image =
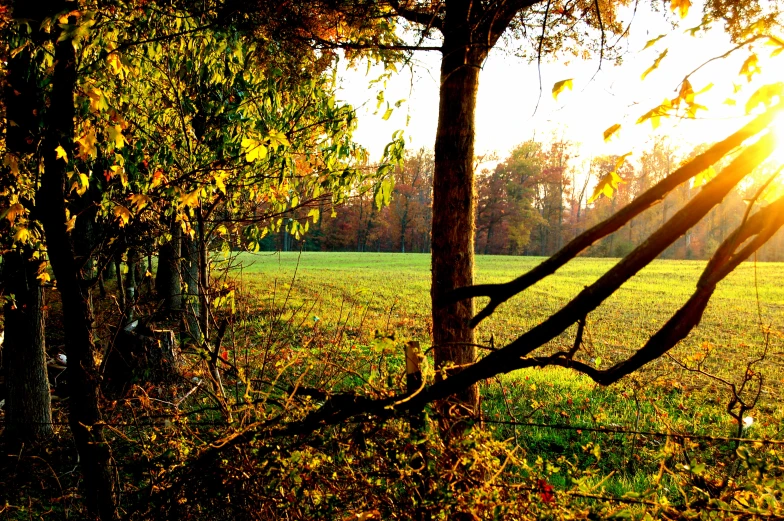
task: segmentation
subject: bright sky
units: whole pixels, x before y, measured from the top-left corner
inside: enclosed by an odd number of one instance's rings
[[[549,140],[554,132],[579,145],[580,159],[603,154],[622,154],[633,150],[636,156],[650,145],[654,134],[668,134],[684,154],[699,143],[716,141],[725,137],[744,122],[743,109],[746,100],[761,84],[784,80],[781,64],[770,66],[750,84],[737,75],[749,52],[743,49],[731,57],[710,63],[690,79],[695,92],[713,82],[713,88],[696,98],[697,102],[711,108],[710,112],[700,112],[697,121],[663,119],[660,127],[654,132],[650,123],[635,125],[636,119],[668,98],[674,98],[684,76],[707,60],[728,51],[732,46],[718,23],[711,31],[694,37],[685,33],[685,29],[698,25],[703,14],[696,5],[674,31],[663,15],[641,7],[634,19],[630,36],[626,41],[623,62],[619,67],[606,61],[598,72],[598,59],[585,61],[566,56],[541,65],[542,91],[540,100],[537,66],[515,57],[504,49],[493,49],[481,73],[476,118],[476,155],[496,152],[501,160],[518,144],[533,137],[543,141]],[[369,87],[368,82],[382,71],[378,68],[367,75],[364,66],[358,70],[342,69],[339,75],[342,88],[339,97],[359,108],[360,125],[355,138],[370,150],[372,159],[378,158],[395,130],[404,129],[409,149],[432,148],[437,124],[440,53],[420,51],[416,55],[413,71],[405,70],[386,83],[386,101],[408,100],[386,121],[382,120],[384,107],[374,115],[379,85]],[[573,91],[565,91],[555,101],[551,93],[554,82],[573,78]],[[623,125],[619,135],[608,143],[603,140],[603,131],[615,123]],[[744,85],[735,108],[722,102],[733,94],[733,82]],[[641,75],[667,47],[669,51],[657,69],[641,81]],[[662,34],[667,35],[643,51],[646,42]],[[760,61],[774,49],[760,45]]]

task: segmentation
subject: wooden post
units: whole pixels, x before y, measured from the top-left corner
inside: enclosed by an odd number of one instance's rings
[[[420,389],[422,385],[422,377],[420,361],[421,354],[420,349],[420,343],[417,341],[409,341],[406,345],[405,351],[406,361],[406,375],[407,393],[413,393]]]

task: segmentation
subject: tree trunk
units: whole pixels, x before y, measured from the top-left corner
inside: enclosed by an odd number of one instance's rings
[[[479,71],[486,54],[482,49],[471,45],[470,24],[457,18],[453,30],[445,30],[443,49],[438,125],[435,144],[435,162],[433,188],[432,255],[432,278],[431,295],[433,307],[433,343],[437,378],[443,378],[442,369],[475,362],[474,331],[468,325],[474,313],[473,301],[469,299],[447,305],[442,305],[445,296],[456,288],[473,285],[474,225],[474,182],[473,167],[474,145],[474,123]],[[477,385],[473,385],[464,391],[446,400],[441,407],[443,414],[460,417],[476,417],[479,413],[479,397]],[[451,422],[447,422],[449,430],[455,425]]]
[[[37,277],[42,267],[42,260],[31,260],[32,252],[25,248],[24,253],[16,250],[5,253],[3,261],[3,275],[6,292],[14,296],[14,300],[4,303],[5,332],[4,347],[4,364],[7,390],[6,417],[6,435],[12,443],[49,439],[53,436],[50,393],[46,365],[44,322],[43,289]]]
[[[98,387],[99,379],[93,357],[92,319],[80,270],[75,258],[73,244],[66,228],[65,187],[67,162],[56,157],[56,149],[61,146],[69,158],[73,156],[74,119],[75,115],[74,94],[76,79],[76,63],[74,47],[69,39],[58,40],[62,30],[55,30],[53,38],[56,42],[50,102],[47,112],[47,129],[42,149],[44,156],[44,168],[36,201],[45,234],[48,255],[61,293],[66,354],[68,358],[67,375],[70,390],[69,423],[79,455],[83,479],[83,488],[90,517],[106,520],[118,518],[115,503],[114,476],[110,469],[110,451],[104,439],[98,402]],[[53,2],[54,12],[67,11],[75,6],[68,2]]]
[[[186,287],[184,295],[184,313],[186,333],[197,342],[201,342],[202,338],[199,323],[200,312],[199,307],[199,250],[197,241],[184,234],[182,242],[182,252],[183,256],[182,267],[183,281]]]
[[[162,245],[159,250],[158,263],[155,285],[158,296],[163,302],[162,308],[164,313],[172,315],[182,311],[181,257],[182,229],[176,222],[172,227],[172,236],[171,241]]]
[[[209,267],[207,242],[204,217],[200,208],[198,214],[198,284],[199,308],[199,326],[204,340],[206,341],[209,337],[209,297],[208,293],[210,285],[209,274]]]
[[[44,264],[40,261],[32,259],[33,250],[29,249],[5,251],[2,262],[3,283],[5,296],[14,295],[15,301],[4,301],[4,347],[3,369],[7,391],[6,404],[6,435],[12,443],[51,438],[53,434],[49,386],[46,363],[44,324],[43,290],[37,277]],[[44,105],[44,97],[39,85],[40,80],[36,65],[32,63],[31,48],[26,47],[8,59],[6,81],[3,91],[6,119],[15,123],[6,127],[5,143],[7,154],[20,156],[35,152],[41,129],[41,109]],[[41,24],[33,15],[46,16],[50,11],[37,12],[35,7],[14,2],[14,17],[32,19],[30,24],[36,27]],[[42,34],[36,31],[33,36],[40,38]]]

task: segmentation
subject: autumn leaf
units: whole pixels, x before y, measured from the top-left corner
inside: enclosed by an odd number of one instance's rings
[[[652,39],[647,41],[643,49],[641,50],[645,50],[651,47],[657,42],[661,39],[667,35],[663,34],[662,34]]]
[[[765,45],[776,47],[771,53],[770,56],[772,58],[778,56],[784,49],[784,40],[774,36],[768,35],[768,40]]]
[[[89,100],[90,104],[90,108],[95,114],[99,113],[103,110],[108,109],[108,105],[106,101],[106,98],[101,89],[93,87],[87,91],[87,96]]]
[[[55,150],[56,154],[56,159],[62,159],[66,162],[68,161],[66,152],[62,146],[58,146]]]
[[[226,171],[222,170],[218,171],[214,174],[214,179],[217,189],[225,195],[227,194],[226,190],[225,181],[230,173]]]
[[[752,81],[753,76],[761,71],[759,64],[757,55],[753,52],[744,62],[740,70],[739,75],[745,76],[748,82]]]
[[[197,189],[189,193],[187,192],[183,192],[180,197],[180,207],[187,206],[193,207],[198,206],[200,189]]]
[[[118,124],[118,125],[109,126],[108,129],[109,139],[114,142],[114,147],[117,149],[122,149],[126,142],[126,141],[122,133],[122,126]]]
[[[14,242],[25,242],[28,238],[30,234],[29,229],[25,227],[19,227],[15,233],[13,237]]]
[[[73,215],[70,219],[66,220],[66,232],[69,232],[73,230],[75,226],[76,219],[77,215]]]
[[[671,0],[671,12],[677,12],[682,19],[686,17],[688,13],[689,9],[691,5],[691,0]]]
[[[7,218],[11,225],[13,225],[17,217],[24,213],[24,208],[19,202],[10,206],[4,213],[4,217]]]
[[[50,282],[50,277],[48,273],[44,271],[45,272],[40,273],[36,278],[41,281],[42,284],[46,284],[46,283]]]
[[[153,176],[151,186],[154,188],[161,184],[161,183],[166,181],[165,175],[161,169],[157,169],[153,174]]]
[[[147,195],[141,194],[133,194],[127,197],[131,203],[131,204],[135,206],[136,211],[139,211],[151,203],[151,199]]]
[[[243,138],[241,144],[241,145],[245,152],[245,158],[247,162],[252,162],[258,159],[263,160],[267,155],[267,148],[260,141],[250,138]]]
[[[640,124],[650,120],[654,130],[659,127],[661,117],[669,117],[669,114],[673,107],[671,102],[669,99],[665,99],[663,103],[647,112],[638,119],[636,123]]]
[[[603,134],[605,143],[606,142],[608,141],[617,134],[621,127],[621,125],[616,123],[610,127],[605,130]]]
[[[608,198],[612,197],[615,191],[621,183],[625,183],[625,181],[618,175],[616,171],[612,171],[601,178],[597,184],[592,195],[588,201],[589,204],[593,202],[603,195]],[[624,158],[629,155],[627,154],[621,158],[617,164],[622,164]]]
[[[779,83],[768,84],[761,87],[750,97],[746,104],[745,109],[747,114],[750,114],[761,104],[768,108],[777,98],[779,102],[784,101],[784,83],[778,82]]]
[[[130,217],[130,213],[129,209],[124,206],[120,205],[116,205],[113,211],[113,213],[119,222],[120,227],[124,227],[129,221]]]
[[[120,165],[112,165],[110,168],[111,173],[111,177],[118,176],[120,177],[121,183],[123,187],[128,187],[128,179],[127,174],[124,168],[124,166]]]
[[[125,74],[125,67],[122,63],[121,58],[119,54],[116,50],[111,50],[106,59],[107,63],[112,71],[112,73],[121,77],[119,78],[124,78]]]
[[[553,85],[552,92],[553,97],[556,101],[558,97],[565,89],[573,90],[573,79],[566,79],[557,82]]]
[[[72,179],[71,186],[70,190],[71,192],[75,190],[78,195],[81,196],[86,192],[89,186],[89,179],[87,175],[79,172],[75,172],[71,179]]]
[[[79,152],[78,157],[83,160],[85,160],[89,157],[94,158],[97,156],[97,148],[95,144],[97,140],[96,132],[93,128],[89,128],[83,135],[75,139],[75,141],[79,146]]]
[[[658,68],[661,62],[667,55],[669,49],[665,49],[665,50],[661,52],[659,56],[655,59],[653,64],[642,74],[641,79],[643,80],[652,72]]]

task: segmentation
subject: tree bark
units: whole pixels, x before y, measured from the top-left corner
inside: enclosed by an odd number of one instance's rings
[[[74,94],[76,79],[76,59],[72,42],[67,39],[57,41],[62,30],[56,30],[53,36],[55,42],[55,55],[50,104],[47,112],[46,133],[42,148],[44,156],[44,169],[36,199],[40,220],[43,224],[48,254],[62,298],[66,354],[68,358],[67,375],[70,390],[69,423],[80,459],[84,491],[89,517],[105,520],[117,518],[114,488],[115,479],[109,465],[110,452],[103,435],[98,399],[99,379],[93,357],[92,318],[89,312],[88,300],[79,266],[76,261],[71,237],[66,228],[65,186],[67,169],[67,162],[56,157],[56,149],[62,146],[68,157],[72,157],[75,113]],[[66,11],[75,6],[69,2],[52,2],[55,12]]]
[[[43,289],[37,277],[44,264],[41,260],[34,260],[32,248],[7,251],[3,256],[2,271],[5,294],[14,296],[15,300],[4,302],[5,344],[3,362],[7,393],[5,434],[12,443],[48,439],[53,435],[49,386],[46,364],[44,322]],[[32,63],[30,46],[9,58],[5,87],[3,91],[6,119],[15,124],[6,126],[5,144],[7,153],[20,156],[34,152],[40,138],[41,118],[40,113],[44,100],[36,65]],[[14,14],[16,18],[34,18],[42,13],[15,1]],[[41,32],[35,31],[34,38],[42,38]],[[35,26],[40,25],[35,19],[30,23]]]
[[[171,229],[172,236],[171,241],[161,246],[159,252],[155,286],[158,296],[163,302],[162,306],[164,313],[171,315],[182,311],[181,260],[182,229],[176,222]]]
[[[474,230],[474,176],[473,172],[475,108],[480,67],[486,56],[484,48],[471,45],[470,2],[462,2],[462,8],[448,12],[444,34],[438,125],[435,144],[435,162],[433,188],[432,265],[433,342],[437,378],[441,379],[455,370],[448,367],[473,363],[476,358],[473,329],[468,326],[475,310],[471,299],[444,305],[444,297],[456,288],[473,284]],[[442,404],[442,415],[463,417],[476,417],[479,413],[479,397],[477,385],[473,385]]]
[[[6,291],[14,296],[14,300],[6,302],[4,306],[5,329],[4,354],[7,393],[5,434],[12,443],[49,439],[53,436],[50,393],[46,365],[43,300],[44,290],[37,277],[44,264],[39,260],[31,260],[32,252],[27,249],[23,252],[17,251],[6,252],[3,261],[3,275]]]
[[[185,286],[184,303],[184,316],[186,333],[198,343],[202,340],[199,322],[200,311],[199,307],[199,250],[197,241],[187,235],[183,235],[182,244],[182,252],[183,256],[182,267],[183,281]]]

